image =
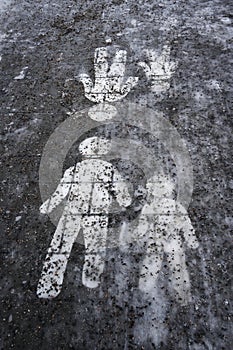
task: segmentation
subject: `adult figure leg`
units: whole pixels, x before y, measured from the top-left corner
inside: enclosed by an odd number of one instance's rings
[[[107,238],[108,228],[108,217],[105,215],[91,215],[89,216],[84,216],[82,221],[83,233],[85,245],[85,260],[83,268],[82,281],[84,285],[90,288],[95,288],[99,285],[100,281],[100,277],[103,272],[105,263],[106,249]]]
[[[54,298],[60,293],[68,260],[71,252],[71,250],[80,230],[81,224],[81,216],[68,214],[64,210],[64,212],[59,222],[50,245],[43,267],[41,277],[38,284],[37,290],[37,294],[39,298]]]

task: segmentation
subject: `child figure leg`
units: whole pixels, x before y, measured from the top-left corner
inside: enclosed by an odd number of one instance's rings
[[[168,262],[171,274],[171,283],[172,287],[175,292],[175,298],[181,305],[185,305],[191,301],[190,284],[189,274],[186,265],[185,258],[185,254],[182,247],[178,245],[176,239],[175,242],[169,246],[176,246],[176,249],[172,250],[173,249],[166,249]]]
[[[147,293],[151,291],[155,286],[161,267],[163,260],[163,250],[161,245],[160,244],[156,244],[154,238],[148,238],[149,242],[148,242],[146,255],[143,261],[142,267],[140,272],[139,283],[139,289],[142,291]]]

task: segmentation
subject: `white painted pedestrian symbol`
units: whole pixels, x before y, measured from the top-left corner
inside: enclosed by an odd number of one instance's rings
[[[100,277],[103,272],[106,248],[106,243],[108,228],[108,217],[109,207],[112,201],[112,194],[114,194],[119,205],[126,207],[131,204],[131,198],[128,191],[127,185],[117,170],[111,164],[98,158],[107,154],[111,146],[110,140],[93,137],[83,141],[80,145],[79,150],[82,155],[83,160],[75,166],[66,170],[62,179],[55,192],[40,208],[41,213],[48,214],[54,209],[66,198],[66,202],[63,214],[59,222],[45,260],[41,278],[38,285],[37,293],[40,298],[52,298],[57,296],[61,290],[65,271],[72,247],[82,227],[85,245],[85,261],[83,269],[82,280],[83,284],[90,288],[94,288],[98,286],[100,281]]]
[[[167,257],[167,261],[170,271],[170,278],[176,299],[180,303],[184,305],[188,303],[191,299],[189,274],[186,266],[185,257],[185,246],[194,249],[199,245],[192,225],[185,208],[178,202],[173,199],[175,187],[174,183],[167,177],[163,175],[154,175],[147,183],[148,196],[147,201],[140,214],[138,230],[138,237],[146,244],[146,255],[144,259],[140,274],[139,283],[139,289],[147,293],[151,293],[156,284],[165,254]]]
[[[147,179],[147,189],[148,193],[147,202],[137,213],[139,220],[137,235],[129,237],[134,243],[138,237],[146,244],[146,253],[140,274],[139,289],[144,293],[151,293],[158,277],[165,253],[169,261],[169,265],[172,276],[171,280],[176,299],[182,304],[186,304],[190,299],[190,283],[188,271],[185,264],[185,247],[197,248],[198,243],[186,210],[190,202],[193,188],[192,165],[186,146],[174,126],[159,112],[130,103],[119,103],[139,81],[137,77],[126,77],[126,51],[116,48],[110,66],[109,62],[109,51],[102,47],[95,50],[94,64],[95,78],[94,83],[87,74],[80,74],[79,78],[83,84],[86,97],[96,104],[87,110],[75,113],[58,127],[51,136],[44,149],[40,167],[40,189],[44,202],[40,209],[41,213],[48,214],[57,227],[46,257],[37,290],[39,298],[52,298],[57,296],[61,290],[68,260],[74,243],[82,228],[85,245],[85,259],[82,276],[82,283],[89,288],[98,287],[104,269],[109,220],[113,196],[120,206],[127,208],[135,198],[128,193],[130,185],[111,163],[114,158],[127,159],[136,164],[142,171]],[[151,84],[153,91],[157,93],[168,90],[177,63],[170,61],[170,47],[165,45],[161,55],[153,50],[146,50],[149,65],[145,62],[139,62]],[[143,140],[141,133],[161,143],[175,163],[177,184],[176,199],[172,196],[174,188],[171,181],[164,176],[153,175],[164,169],[161,161]],[[82,157],[82,161],[62,172],[64,161],[72,145],[89,132],[93,132],[94,137],[89,137],[78,145]],[[110,132],[111,141],[99,134],[101,127],[109,128],[112,124],[113,129],[120,127],[123,131],[117,136]],[[63,203],[63,213],[59,216],[52,215]],[[134,134],[138,132],[139,138],[131,140],[131,128]],[[124,232],[127,231],[128,226],[123,224]],[[55,191],[54,183],[57,187]]]

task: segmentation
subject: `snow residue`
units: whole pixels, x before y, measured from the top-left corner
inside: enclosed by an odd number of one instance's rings
[[[8,5],[9,6],[11,4],[12,0],[1,0],[0,3],[0,13],[5,11]]]
[[[220,82],[214,79],[210,80],[207,82],[207,87],[212,90],[216,90],[221,91],[221,89]]]
[[[21,80],[25,78],[27,70],[28,70],[28,69],[27,65],[26,67],[24,67],[21,71],[18,76],[14,77],[14,80]]]

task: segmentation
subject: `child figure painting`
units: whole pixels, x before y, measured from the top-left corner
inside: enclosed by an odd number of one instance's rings
[[[175,294],[175,298],[181,305],[185,305],[191,301],[190,286],[190,279],[185,260],[185,247],[196,249],[199,245],[191,221],[185,208],[178,202],[174,199],[175,185],[168,176],[156,174],[148,180],[146,187],[148,192],[147,201],[142,210],[139,219],[137,231],[138,236],[143,242],[146,247],[146,252],[140,273],[139,282],[139,289],[145,293],[149,293],[153,290],[159,275],[165,255],[166,255],[171,277],[170,278],[172,288]]]

